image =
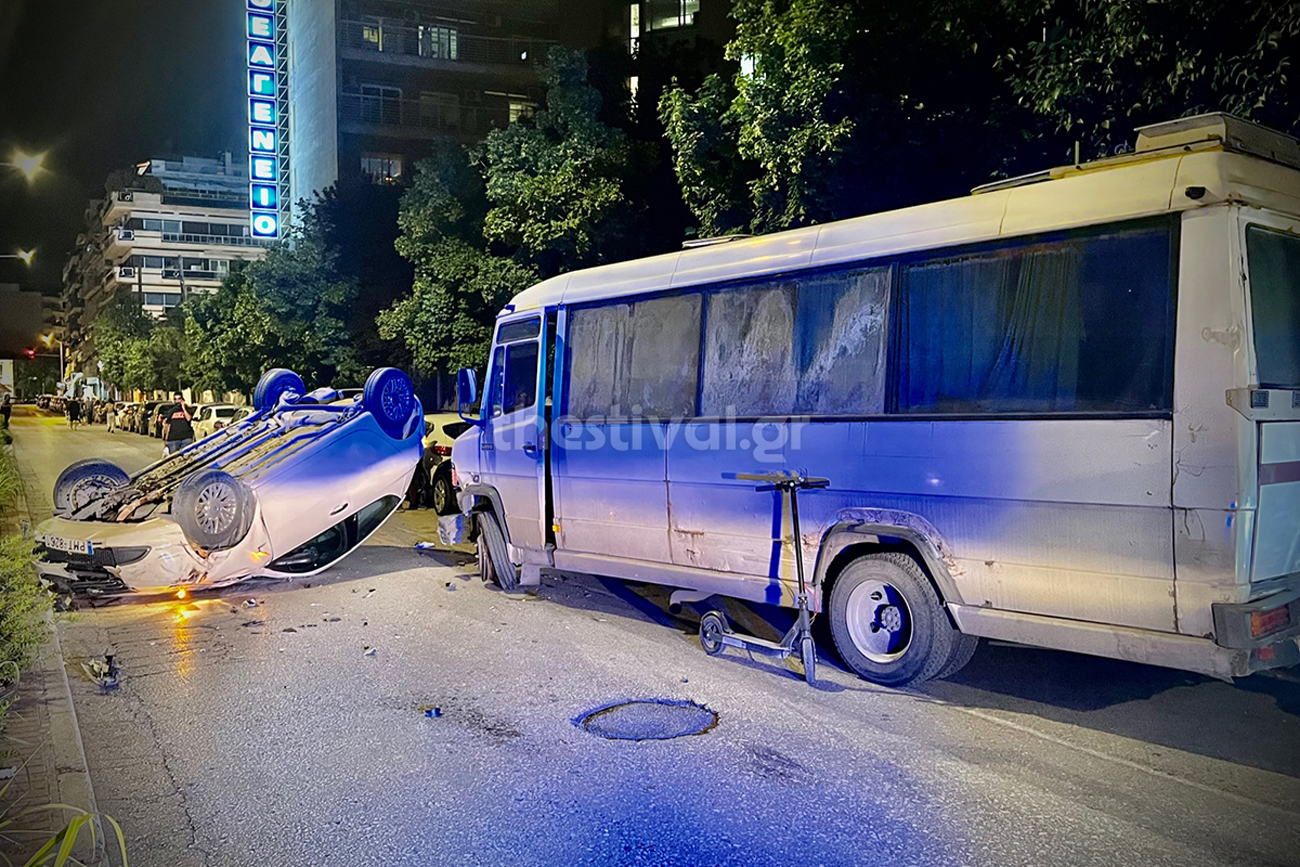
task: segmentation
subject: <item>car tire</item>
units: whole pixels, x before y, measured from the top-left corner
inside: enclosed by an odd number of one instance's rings
[[[306,394],[305,384],[299,375],[290,370],[281,368],[276,368],[266,371],[259,380],[254,390],[253,403],[255,409],[261,410],[273,407],[277,404],[284,393],[291,391],[301,395]]]
[[[381,429],[394,439],[403,439],[415,432],[419,425],[411,425],[413,417],[417,415],[418,402],[415,397],[410,378],[401,370],[389,367],[376,369],[368,378],[364,388],[362,403],[363,408],[373,416]]]
[[[193,546],[207,551],[228,549],[237,545],[246,537],[251,527],[256,504],[254,493],[243,481],[223,471],[208,469],[191,475],[182,482],[175,494],[172,506],[172,516]]]
[[[114,463],[100,458],[89,458],[70,464],[59,476],[54,487],[54,510],[56,514],[65,514],[79,510],[104,494],[129,484],[130,476]]]
[[[502,590],[508,593],[518,592],[519,586],[518,573],[510,559],[504,534],[494,514],[490,512],[482,512],[477,515],[480,525],[477,543],[480,566],[480,574],[487,580],[495,581]]]
[[[929,578],[914,559],[902,553],[883,553],[861,556],[847,565],[832,585],[828,609],[831,631],[837,651],[847,666],[865,680],[894,687],[926,681],[936,676],[953,658],[953,648],[959,634],[953,627]]]
[[[434,475],[429,496],[430,504],[438,516],[450,515],[459,512],[459,508],[449,472],[439,471]]]

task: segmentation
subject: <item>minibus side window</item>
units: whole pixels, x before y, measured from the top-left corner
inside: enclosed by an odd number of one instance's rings
[[[1165,413],[1172,409],[1173,326],[1176,300],[1173,223],[1137,228],[1116,227],[1052,240],[1021,241],[983,251],[901,264],[895,303],[894,410],[901,413],[981,414],[1016,413]]]
[[[490,406],[491,404],[491,417],[495,418],[502,415],[503,408],[502,399],[505,383],[505,347],[498,347],[493,354],[492,373],[493,379]]]
[[[698,292],[572,310],[569,315],[568,338],[569,355],[567,413],[579,419],[632,419],[665,420],[695,416],[702,300]]]
[[[701,413],[706,416],[862,415],[883,413],[887,379],[886,348],[891,267],[887,266],[779,278],[759,284],[718,290],[709,294]]]
[[[536,401],[537,371],[539,353],[537,341],[511,344],[505,347],[506,355],[502,400],[502,413],[507,414],[533,406]]]
[[[1246,229],[1246,239],[1254,338],[1259,384],[1264,387],[1285,388],[1300,388],[1300,237],[1252,225]]]

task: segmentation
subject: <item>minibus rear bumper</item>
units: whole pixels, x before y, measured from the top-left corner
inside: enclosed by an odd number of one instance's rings
[[[1241,653],[1247,658],[1245,673],[1300,664],[1300,588],[1291,588],[1245,603],[1215,603],[1212,607],[1215,630],[1215,643],[1220,647]]]

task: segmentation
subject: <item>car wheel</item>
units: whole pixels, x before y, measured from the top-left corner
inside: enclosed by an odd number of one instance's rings
[[[299,375],[287,369],[275,368],[265,372],[259,380],[254,390],[253,403],[255,409],[261,410],[273,407],[277,404],[284,393],[291,391],[301,395],[306,393],[305,384]]]
[[[182,482],[175,494],[172,507],[173,516],[191,543],[204,550],[221,550],[234,547],[246,537],[251,527],[255,505],[254,493],[244,482],[223,471],[210,469],[191,475]]]
[[[884,553],[863,556],[849,563],[835,581],[830,593],[829,618],[834,644],[845,664],[862,678],[884,685],[897,687],[934,678],[952,657],[953,645],[959,633],[952,626],[931,583],[916,561],[902,553]]]
[[[434,476],[430,495],[431,505],[437,515],[442,516],[458,513],[459,509],[449,472],[440,472]]]
[[[60,474],[54,487],[54,510],[57,515],[72,512],[82,508],[107,493],[129,483],[129,475],[114,463],[100,458],[90,458],[73,463]]]
[[[519,589],[518,573],[509,557],[508,549],[503,532],[495,516],[489,512],[480,512],[478,516],[480,530],[477,542],[479,551],[480,573],[487,580],[494,580],[505,592],[512,593]],[[484,567],[490,567],[490,573]]]
[[[417,415],[417,403],[410,378],[402,371],[392,367],[375,369],[364,384],[362,407],[373,416],[381,429],[394,438],[403,439],[410,435],[419,426],[410,424]]]

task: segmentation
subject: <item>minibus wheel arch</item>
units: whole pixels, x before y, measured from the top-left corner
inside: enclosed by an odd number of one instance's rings
[[[836,578],[848,564],[859,557],[870,554],[896,552],[908,555],[918,563],[943,603],[962,603],[962,598],[946,561],[951,559],[942,543],[931,539],[910,527],[882,524],[870,524],[845,521],[835,524],[824,536],[817,564],[817,579],[822,586],[823,605]]]

